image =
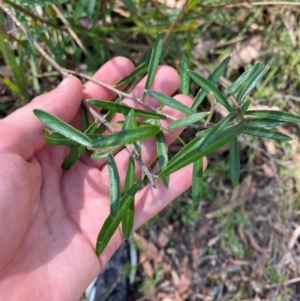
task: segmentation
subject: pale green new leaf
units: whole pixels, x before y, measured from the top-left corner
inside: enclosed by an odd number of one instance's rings
[[[80,144],[86,146],[90,146],[92,142],[90,138],[83,133],[79,131],[73,127],[57,117],[49,113],[42,110],[36,109],[34,109],[33,112],[40,121],[41,121],[51,129]]]
[[[105,150],[97,153],[92,154],[91,157],[93,159],[97,160],[102,159],[108,157],[109,153],[112,153],[110,152]]]
[[[185,105],[179,101],[169,96],[163,94],[159,92],[151,90],[145,90],[146,93],[160,102],[165,105],[175,109],[182,112],[186,114],[194,114],[195,112],[194,110],[189,107]]]

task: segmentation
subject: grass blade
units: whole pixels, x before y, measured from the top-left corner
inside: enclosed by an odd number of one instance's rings
[[[202,113],[198,113],[191,115],[186,116],[181,119],[176,120],[171,122],[168,124],[168,128],[176,128],[186,126],[199,121],[208,115],[208,112],[200,112]]]
[[[181,63],[179,72],[180,76],[180,85],[179,89],[181,93],[188,95],[189,94],[190,82],[190,78],[188,74],[187,75],[187,71],[189,68],[189,61],[187,56],[185,55],[183,55]]]
[[[229,166],[231,181],[233,187],[236,187],[239,182],[240,172],[240,158],[239,147],[237,137],[230,142],[229,157]]]
[[[252,116],[277,120],[281,122],[287,122],[296,123],[300,123],[300,117],[299,115],[295,115],[287,112],[276,111],[272,110],[249,110],[244,114]]]
[[[117,216],[119,210],[121,197],[121,191],[120,178],[117,166],[114,157],[109,153],[108,152],[107,161],[108,171],[109,175],[110,193],[109,200],[110,198],[110,214],[113,219]]]
[[[53,130],[78,143],[85,146],[90,146],[92,141],[89,137],[84,134],[62,120],[55,116],[49,113],[42,110],[36,109],[33,110],[33,111],[36,117],[46,125]]]
[[[216,100],[222,105],[229,111],[231,111],[231,107],[227,100],[227,98],[214,86],[215,85],[197,73],[190,70],[187,71],[187,72],[194,81],[194,82],[200,86],[208,93],[211,91],[213,94]]]
[[[125,214],[122,220],[122,230],[124,238],[128,240],[132,232],[134,221],[134,202],[133,199]],[[126,174],[125,184],[124,188],[125,192],[129,190],[134,184],[135,180],[135,165],[134,158],[130,156],[128,163]]]
[[[162,46],[163,42],[162,37],[161,35],[158,35],[154,44],[151,54],[151,56],[148,68],[148,74],[145,86],[145,89],[150,89],[154,79],[157,69],[162,51]]]
[[[109,110],[113,112],[117,112],[126,115],[128,115],[131,110],[135,111],[134,112],[134,116],[139,117],[157,119],[167,119],[164,115],[153,112],[146,111],[134,108],[132,108],[124,104],[120,104],[102,100],[92,99],[88,99],[87,102],[105,109]]]
[[[197,212],[199,208],[200,203],[202,194],[203,174],[203,158],[200,158],[193,163],[192,182],[192,192],[193,208],[195,212]]]
[[[246,134],[254,136],[277,140],[288,141],[292,140],[293,139],[289,136],[279,132],[272,130],[263,128],[250,126],[245,129],[243,133]]]
[[[231,58],[231,56],[228,56],[216,67],[208,77],[207,80],[211,82],[212,84],[216,84],[219,79],[224,73],[226,69]],[[204,88],[200,89],[196,96],[192,105],[193,110],[194,109],[198,108],[200,104],[201,104],[205,97],[208,93]]]
[[[143,179],[141,179],[133,185],[125,194],[122,198],[120,203],[122,204],[118,213],[114,219],[113,219],[110,214],[105,221],[101,229],[97,238],[96,249],[96,254],[99,256],[103,251],[105,249],[111,238],[117,229],[127,211],[131,204],[134,200],[134,197],[136,193],[142,184],[143,183]]]
[[[96,149],[99,148],[104,148],[122,145],[138,141],[143,140],[150,137],[155,135],[160,131],[160,127],[152,125],[147,126],[134,129],[125,130],[107,135],[101,136],[93,140],[91,146]]]
[[[169,96],[163,94],[159,92],[151,90],[145,90],[146,93],[160,102],[165,105],[175,109],[182,112],[186,114],[194,114],[195,112],[194,110],[180,102],[173,98]]]

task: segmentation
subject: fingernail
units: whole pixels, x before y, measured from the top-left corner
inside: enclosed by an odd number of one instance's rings
[[[70,80],[73,76],[71,74],[69,75],[63,79],[63,81],[57,86],[60,87],[64,86],[69,83]]]

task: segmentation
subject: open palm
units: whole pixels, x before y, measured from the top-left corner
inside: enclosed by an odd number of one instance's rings
[[[108,172],[104,161],[92,162],[90,158],[83,156],[69,171],[62,170],[60,166],[69,151],[68,147],[46,146],[43,135],[44,126],[32,113],[33,108],[39,108],[47,111],[74,125],[78,124],[78,111],[81,99],[88,97],[106,99],[111,99],[114,95],[108,90],[89,82],[83,87],[78,78],[72,77],[65,80],[63,85],[46,94],[38,97],[28,104],[0,122],[0,288],[0,300],[78,300],[85,288],[107,262],[122,241],[122,231],[117,231],[101,256],[97,257],[94,249],[98,232],[109,213],[109,193]],[[157,181],[157,190],[147,185],[136,195],[135,202],[136,206],[135,229],[163,208],[171,201],[189,187],[191,182],[191,168],[187,167],[171,175],[169,189],[165,187],[161,181]],[[125,58],[118,57],[106,63],[94,76],[108,84],[113,84],[133,70],[133,64]],[[158,71],[152,89],[171,95],[178,89],[179,81],[176,71],[166,66],[161,66]],[[155,140],[149,139],[142,143],[142,159],[149,166],[156,158]],[[129,155],[126,149],[122,149],[115,155],[122,183],[124,183],[127,164]],[[131,93],[137,96],[142,96],[145,80],[142,80]],[[177,95],[177,99],[189,105],[191,101],[187,96]],[[166,107],[167,112],[178,118],[183,114]],[[174,139],[171,134],[164,134],[168,144]],[[146,98],[153,105],[158,105],[152,98]],[[128,104],[133,105],[132,101],[126,100]]]

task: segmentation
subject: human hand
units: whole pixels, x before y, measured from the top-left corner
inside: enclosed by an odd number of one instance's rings
[[[78,124],[79,117],[78,113],[82,98],[92,98],[111,99],[115,94],[89,81],[83,86],[76,77],[68,77],[61,85],[52,91],[38,97],[0,122],[0,184],[0,300],[78,300],[89,283],[96,277],[123,240],[121,231],[117,231],[100,257],[96,256],[94,248],[99,230],[109,213],[109,192],[108,171],[104,160],[92,161],[84,156],[69,170],[62,170],[60,166],[69,151],[68,147],[46,145],[44,138],[44,126],[33,114],[33,109],[38,108],[49,112],[74,125]],[[135,198],[135,213],[134,230],[161,210],[191,185],[191,166],[188,166],[170,176],[169,188],[166,188],[161,180],[157,180],[157,190],[148,185],[138,192]],[[112,85],[135,69],[130,61],[121,57],[116,57],[107,63],[95,74],[96,78]],[[152,89],[170,95],[178,89],[179,77],[175,70],[166,66],[161,66],[156,75]],[[156,159],[155,139],[151,138],[142,142],[142,158],[148,166]],[[124,182],[129,155],[126,149],[122,149],[115,156],[122,184]],[[131,92],[136,96],[142,96],[145,83],[145,78]],[[189,106],[192,100],[186,95],[179,95],[175,98]],[[183,117],[182,113],[169,108],[164,108],[167,113],[178,118]],[[166,131],[165,138],[168,145],[174,140],[174,136]],[[148,96],[145,100],[155,106],[159,104]],[[126,103],[136,106],[129,98]],[[138,177],[141,172],[137,166]]]

